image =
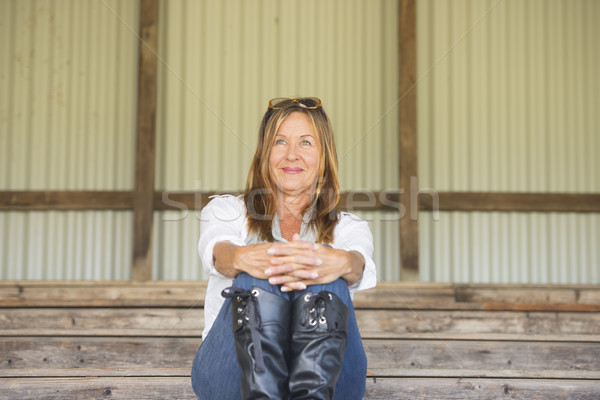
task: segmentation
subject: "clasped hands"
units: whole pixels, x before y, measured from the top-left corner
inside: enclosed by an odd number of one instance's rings
[[[310,285],[330,283],[352,271],[351,265],[350,254],[345,251],[314,243],[300,240],[296,233],[292,241],[285,243],[265,243],[238,247],[235,252],[234,259],[234,268],[241,272],[246,272],[252,276],[261,279],[267,279],[272,285],[282,285],[281,290],[287,292],[294,290],[304,290]]]

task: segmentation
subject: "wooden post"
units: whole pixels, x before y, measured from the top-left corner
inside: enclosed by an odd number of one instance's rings
[[[131,279],[139,281],[150,280],[152,276],[152,247],[154,184],[155,170],[155,141],[156,117],[157,60],[158,26],[158,0],[141,0],[139,30],[140,34],[139,53],[138,104],[135,184],[133,205],[134,213],[134,249]]]
[[[418,191],[417,178],[417,146],[416,77],[417,73],[416,34],[416,7],[415,0],[399,0],[399,94],[400,100],[399,111],[399,185],[404,191],[400,197],[400,201],[406,211],[400,222],[401,280],[410,281],[418,280],[419,257],[418,236],[418,207],[417,194],[410,191]]]

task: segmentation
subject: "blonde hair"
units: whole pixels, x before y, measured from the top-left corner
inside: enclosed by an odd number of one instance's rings
[[[249,234],[256,234],[262,241],[273,241],[272,228],[272,221],[277,211],[277,188],[269,169],[269,159],[276,135],[282,122],[292,113],[299,112],[307,115],[319,142],[319,165],[318,178],[312,200],[307,206],[304,212],[312,208],[313,212],[309,225],[317,231],[317,243],[333,243],[334,230],[338,220],[337,206],[339,199],[338,165],[332,126],[322,107],[311,109],[306,108],[295,102],[289,100],[278,104],[277,109],[269,108],[263,117],[259,131],[257,148],[248,174],[244,196],[244,200],[247,210],[247,222]]]

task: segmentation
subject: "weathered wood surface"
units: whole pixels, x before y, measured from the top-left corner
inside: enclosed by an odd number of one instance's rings
[[[188,400],[195,400],[189,377],[173,377],[158,376],[154,377],[123,377],[63,378],[0,378],[0,400],[26,399],[45,400],[81,400],[98,399],[149,400],[163,400],[167,399]]]
[[[135,176],[133,206],[133,263],[131,273],[132,280],[145,281],[152,279],[152,256],[154,208],[155,163],[156,153],[156,120],[158,73],[158,27],[159,11],[158,0],[141,0],[139,7],[139,49],[138,53],[139,65],[138,73],[137,124],[135,163]]]
[[[413,283],[382,283],[376,289],[356,294],[357,316],[369,362],[367,399],[600,399],[600,288],[594,286],[509,285],[469,285]],[[65,399],[110,398],[137,399],[193,398],[189,376],[193,357],[201,341],[200,336],[203,326],[203,300],[207,284],[201,282],[158,282],[144,283],[118,282],[0,282],[0,399]]]
[[[5,281],[0,283],[0,307],[163,307],[203,307],[206,290],[206,282],[137,282],[123,281],[101,282],[55,282],[47,281],[39,282],[29,281],[13,282]]]
[[[525,400],[598,400],[600,393],[600,380],[533,380],[454,378],[368,378],[367,383],[367,392],[366,399],[388,400],[393,399],[431,400],[435,399],[454,400],[493,400],[502,399]],[[166,399],[191,400],[195,399],[190,382],[189,377],[159,377],[105,377],[83,378],[0,378],[0,399],[6,400],[23,399],[34,399],[41,400],[54,399],[69,400],[92,399],[162,400]]]
[[[356,316],[363,338],[387,338],[406,339],[410,338],[443,339],[473,339],[559,341],[600,341],[600,314],[585,312],[558,312],[486,311],[386,310],[357,309]],[[142,336],[199,336],[204,328],[203,309],[192,307],[188,308],[0,308],[0,336]]]
[[[355,308],[394,309],[478,310],[565,311],[583,311],[596,312],[600,311],[600,285],[507,285],[431,283],[409,282],[380,282],[376,288],[356,293],[354,300]],[[206,282],[86,282],[57,282],[5,281],[0,283],[0,307],[142,307],[202,307],[206,289]]]
[[[435,399],[452,400],[495,400],[500,399],[523,400],[596,400],[600,399],[600,380],[521,380],[499,379],[453,378],[439,378],[435,379],[417,378],[377,378],[367,380],[367,398],[374,400],[408,399],[415,400],[431,400]]]
[[[484,341],[442,340],[391,340],[363,339],[370,375],[383,377],[406,376],[459,376],[470,377],[555,378],[600,379],[600,346],[596,343]],[[0,376],[89,376],[92,369],[97,376],[146,375],[162,375],[166,370],[189,374],[194,356],[201,342],[199,338],[73,337],[53,338],[19,337],[0,338],[0,347],[2,351],[2,365]]]
[[[24,211],[47,210],[131,210],[133,207],[133,191],[0,191],[0,211]]]
[[[529,193],[507,192],[437,192],[437,198],[427,192],[420,192],[418,196],[419,211],[431,211],[435,209],[442,211],[456,211],[547,212],[600,212],[600,193]],[[133,210],[133,191],[95,191],[73,190],[43,190],[41,191],[0,191],[0,211],[73,210]],[[338,205],[341,210],[354,211],[399,211],[400,195],[397,191],[355,191],[341,192]],[[208,204],[211,196],[225,193],[210,191],[163,191],[153,192],[153,210],[180,210],[184,212],[200,210]],[[230,191],[225,194],[240,194]]]
[[[419,207],[417,178],[418,174],[418,162],[417,139],[418,135],[417,116],[417,78],[416,9],[416,0],[399,0],[398,5],[398,54],[400,65],[398,72],[398,163],[399,187],[402,191],[400,195],[400,202],[404,213],[399,220],[399,243],[401,263],[401,276],[404,281],[417,281],[419,277],[419,228],[418,215]]]
[[[182,338],[96,337],[68,337],[56,338],[14,337],[0,338],[0,347],[2,351],[2,369],[0,369],[0,376],[88,376],[91,370],[97,376],[156,376],[168,373],[189,376],[193,359],[201,342],[200,338]]]

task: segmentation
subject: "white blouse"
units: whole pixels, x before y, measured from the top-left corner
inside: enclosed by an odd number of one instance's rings
[[[204,269],[209,275],[204,309],[205,325],[202,337],[205,338],[213,324],[224,302],[221,294],[222,290],[232,285],[233,279],[220,274],[216,269],[213,260],[213,248],[216,243],[223,241],[228,241],[239,246],[245,246],[249,240],[246,219],[246,208],[242,196],[220,195],[222,196],[213,196],[212,200],[201,210],[201,229],[198,249]],[[353,214],[341,211],[339,221],[334,231],[334,240],[331,246],[337,249],[360,252],[365,261],[365,268],[361,280],[349,287],[350,293],[374,287],[376,283],[376,268],[372,259],[373,249],[373,237],[367,222]]]

